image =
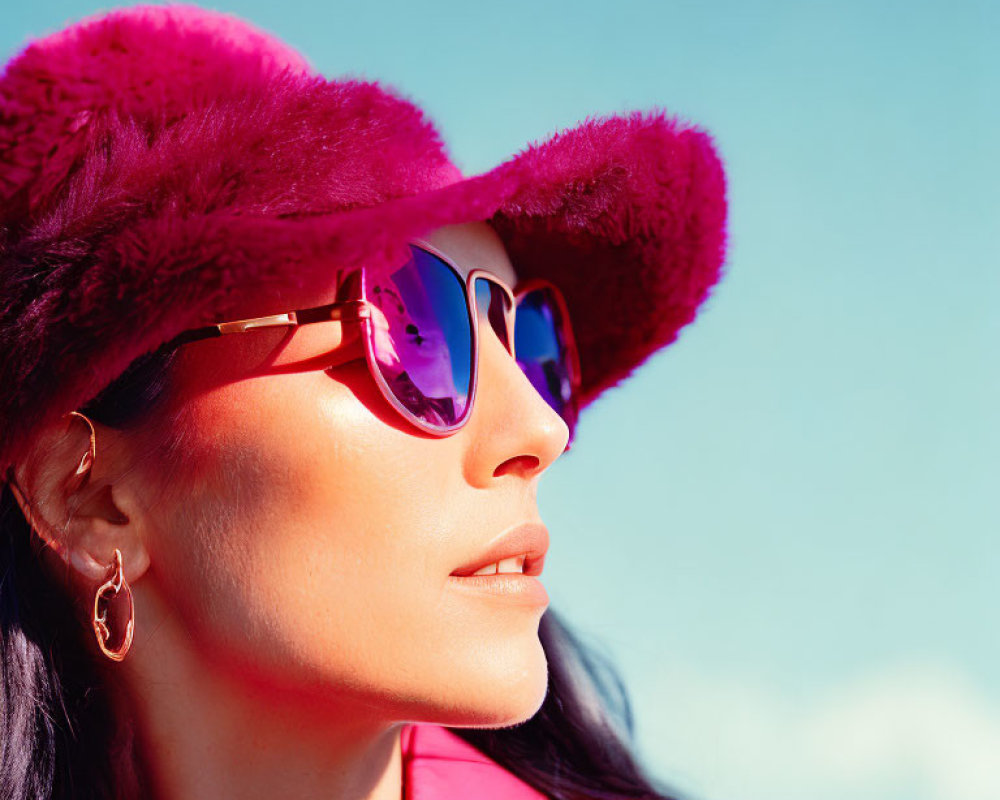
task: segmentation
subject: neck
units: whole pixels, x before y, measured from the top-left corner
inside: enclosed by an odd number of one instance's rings
[[[237,669],[212,663],[197,655],[190,639],[171,616],[149,598],[143,598],[143,629],[156,634],[140,638],[139,629],[124,668],[143,779],[157,800],[260,800],[284,797],[304,800],[398,800],[402,795],[401,725],[372,719],[372,710],[315,696],[304,698],[261,681],[250,680]]]

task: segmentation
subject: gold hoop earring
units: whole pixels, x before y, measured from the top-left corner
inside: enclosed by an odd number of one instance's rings
[[[95,595],[92,622],[98,644],[103,654],[111,660],[119,662],[123,660],[131,645],[134,629],[134,606],[131,590],[124,578],[121,550],[115,548],[113,562],[108,566],[112,573],[108,580],[99,587]],[[109,609],[113,619],[125,612],[124,633],[113,637],[108,617]],[[100,605],[107,598],[107,605],[102,611]]]

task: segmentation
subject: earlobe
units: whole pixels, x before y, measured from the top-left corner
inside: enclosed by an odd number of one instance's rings
[[[114,561],[116,551],[121,553],[125,578],[128,582],[134,582],[148,569],[150,562],[148,552],[139,532],[129,527],[130,521],[117,523],[98,518],[89,518],[90,529],[77,536],[61,553],[63,560],[89,585],[105,580],[109,570]]]
[[[83,546],[73,546],[66,549],[63,557],[76,572],[93,582],[102,578],[108,570],[108,565],[99,563],[91,549]]]

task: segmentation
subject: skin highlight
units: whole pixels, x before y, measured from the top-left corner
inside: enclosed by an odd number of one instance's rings
[[[534,390],[488,324],[480,324],[480,373],[476,405],[467,426],[443,439],[417,431],[390,408],[369,375],[356,325],[331,322],[207,340],[184,348],[172,411],[185,427],[184,471],[167,474],[147,457],[156,430],[120,431],[97,425],[97,458],[82,488],[69,479],[90,441],[84,422],[70,418],[42,432],[41,445],[16,471],[17,484],[30,499],[34,527],[52,545],[46,557],[77,594],[84,618],[116,548],[121,549],[137,612],[133,650],[116,669],[122,685],[122,709],[135,719],[141,750],[163,800],[231,797],[399,800],[402,775],[399,734],[402,723],[417,721],[460,727],[501,727],[521,723],[539,709],[546,692],[546,660],[536,632],[543,609],[456,590],[448,575],[513,525],[540,521],[536,501],[539,477],[566,448],[567,426]],[[425,238],[464,270],[485,267],[514,288],[517,277],[497,235],[483,222],[439,228]],[[332,301],[331,291],[249,300],[238,316],[254,316]]]

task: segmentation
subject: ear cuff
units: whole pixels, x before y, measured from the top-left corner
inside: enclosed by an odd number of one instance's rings
[[[88,451],[82,457],[75,471],[74,475],[77,477],[87,473],[92,467],[96,457],[96,431],[92,422],[87,416],[77,411],[71,411],[68,416],[75,416],[85,421],[90,430],[90,442]]]

